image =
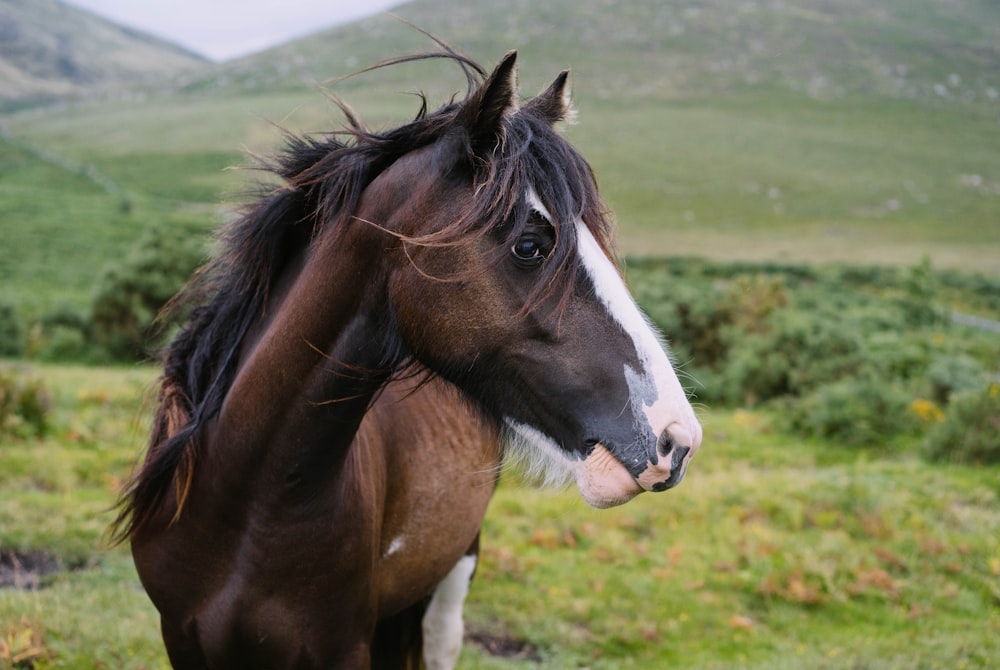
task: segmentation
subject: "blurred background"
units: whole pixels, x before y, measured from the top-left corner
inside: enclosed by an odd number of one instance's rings
[[[212,230],[231,217],[262,174],[244,169],[281,147],[284,132],[329,132],[342,123],[326,92],[343,97],[373,129],[398,125],[417,114],[419,91],[435,106],[466,90],[461,70],[444,62],[411,64],[336,80],[384,58],[436,48],[426,36],[383,12],[390,10],[490,68],[509,48],[519,50],[521,93],[527,98],[570,67],[578,121],[563,131],[588,159],[618,223],[623,269],[640,303],[666,334],[707,427],[704,448],[678,491],[605,512],[584,509],[574,493],[534,491],[506,478],[487,519],[482,565],[467,610],[469,633],[462,668],[657,668],[677,664],[705,668],[987,668],[1000,666],[1000,6],[991,0],[490,0],[165,2],[0,0],[0,668],[165,668],[154,611],[142,594],[126,551],[101,544],[115,495],[144,444],[155,348],[163,342],[154,315],[212,250]]]

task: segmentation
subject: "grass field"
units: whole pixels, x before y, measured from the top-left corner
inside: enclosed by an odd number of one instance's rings
[[[538,491],[505,478],[486,519],[482,561],[466,610],[469,633],[520,642],[523,659],[495,657],[467,642],[461,668],[655,668],[679,665],[700,668],[992,668],[1000,661],[1000,493],[997,467],[932,466],[918,459],[795,439],[773,432],[767,412],[705,411],[706,442],[683,485],[671,493],[643,496],[626,506],[602,512],[587,508],[574,492]],[[54,410],[52,435],[38,441],[5,438],[0,444],[0,549],[45,551],[64,569],[45,578],[40,591],[0,588],[0,668],[165,668],[154,611],[139,586],[126,550],[101,545],[114,495],[143,441],[145,418],[136,412],[155,373],[149,368],[92,368],[44,366],[32,369],[50,389]],[[19,651],[31,655],[36,665],[13,666],[11,660]]]

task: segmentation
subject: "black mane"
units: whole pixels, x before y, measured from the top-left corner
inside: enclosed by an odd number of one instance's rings
[[[268,308],[271,291],[291,260],[331,228],[351,221],[363,192],[374,179],[402,156],[445,139],[454,142],[455,162],[471,172],[477,195],[462,218],[443,230],[427,236],[406,239],[407,244],[450,245],[474,235],[495,235],[507,243],[498,245],[497,260],[504,256],[525,225],[529,213],[523,195],[532,186],[552,216],[557,236],[556,248],[544,267],[534,300],[551,291],[568,290],[576,270],[574,221],[582,218],[607,251],[611,243],[611,228],[588,163],[536,112],[525,107],[505,119],[501,142],[487,156],[476,152],[469,138],[456,130],[462,101],[452,102],[429,114],[424,98],[415,120],[384,132],[367,131],[347,107],[338,102],[348,121],[348,129],[320,136],[288,136],[283,153],[263,168],[280,178],[283,184],[260,194],[222,234],[220,254],[198,274],[173,307],[193,307],[188,322],[165,352],[158,411],[145,464],[124,493],[113,533],[117,540],[127,539],[149,520],[171,484],[177,486],[179,500],[183,500],[192,475],[196,436],[205,422],[217,414],[234,379],[240,347],[252,326]],[[451,51],[431,55],[457,60],[472,84],[483,80],[483,68]],[[389,62],[428,57],[422,55]]]

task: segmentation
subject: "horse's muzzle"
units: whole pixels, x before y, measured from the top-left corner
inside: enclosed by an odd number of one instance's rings
[[[646,491],[661,492],[677,486],[684,478],[691,458],[700,444],[700,435],[692,434],[675,422],[662,432],[657,443],[657,457],[655,461],[651,458],[646,467],[636,478],[637,483]]]
[[[592,506],[602,508],[623,504],[643,491],[658,492],[672,488],[682,481],[691,458],[700,444],[700,431],[690,432],[675,423],[662,433],[657,443],[656,463],[651,456],[643,470],[636,475],[628,470],[603,444],[598,443],[589,456],[578,464],[575,471],[578,488],[585,501]]]

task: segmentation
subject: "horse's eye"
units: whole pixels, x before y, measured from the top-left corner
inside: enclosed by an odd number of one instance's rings
[[[518,261],[535,264],[539,263],[545,258],[539,240],[533,235],[528,234],[521,237],[513,244],[511,251]]]

